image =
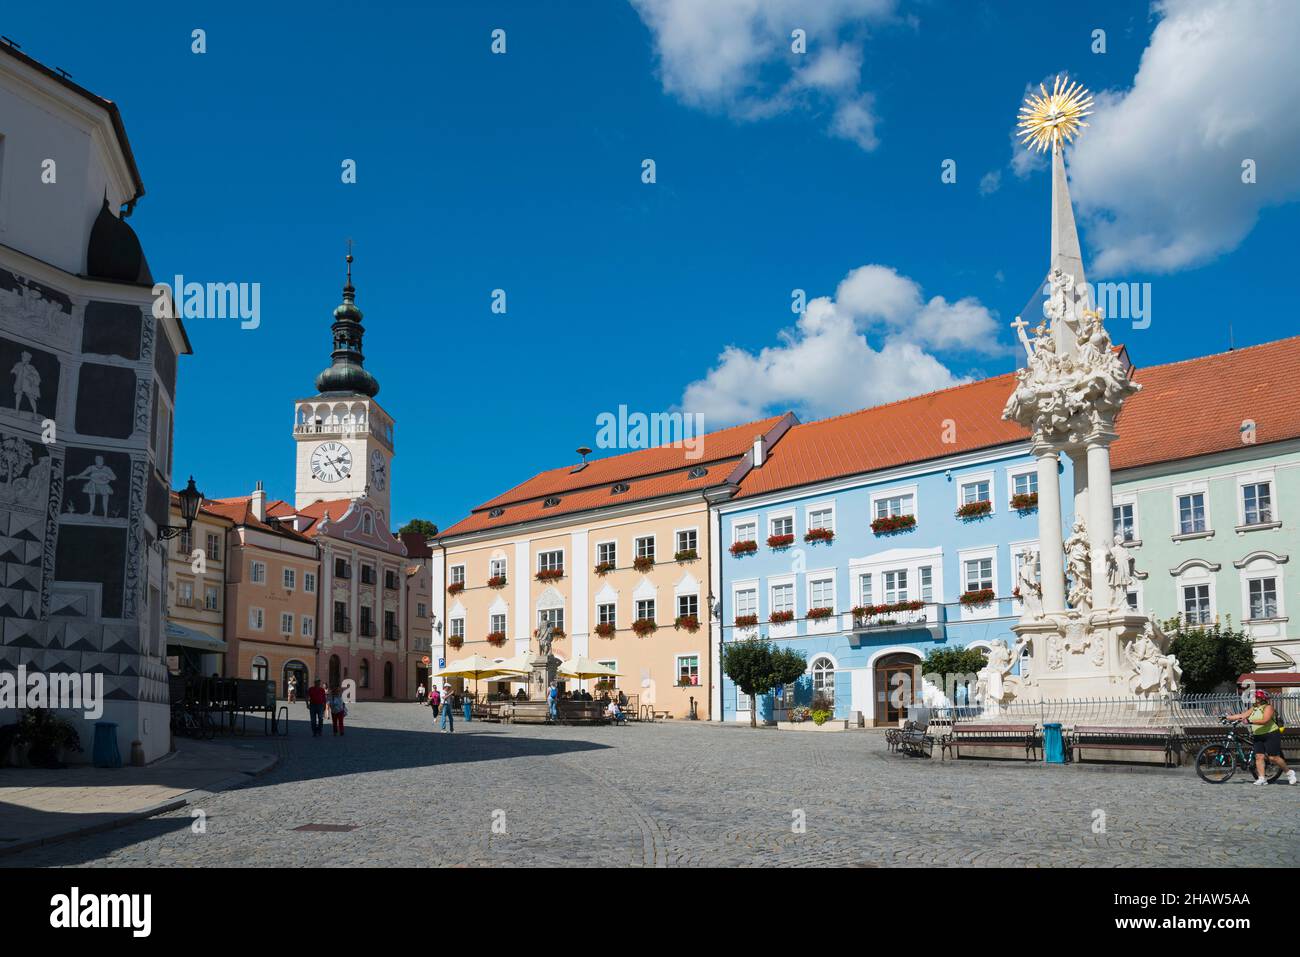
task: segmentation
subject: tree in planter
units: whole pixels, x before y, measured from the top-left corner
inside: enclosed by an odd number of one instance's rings
[[[73,725],[65,719],[46,709],[34,708],[27,710],[19,721],[15,743],[27,746],[27,760],[33,767],[52,768],[63,767],[61,758],[64,751],[82,751],[78,733]]]
[[[951,702],[956,703],[956,685],[958,681],[974,684],[975,676],[987,665],[987,653],[981,648],[938,648],[929,652],[922,663],[921,672],[924,678],[941,687]]]
[[[1256,667],[1252,640],[1242,631],[1232,629],[1229,617],[1225,626],[1217,619],[1209,626],[1189,624],[1179,617],[1165,622],[1162,628],[1171,639],[1169,652],[1176,656],[1182,669],[1181,685],[1184,692],[1194,694],[1210,693],[1225,684],[1235,687],[1236,680],[1242,674],[1253,672]]]
[[[790,684],[805,674],[807,664],[804,656],[794,649],[778,648],[765,639],[748,639],[724,644],[722,650],[722,666],[724,673],[756,703],[751,709],[751,727],[756,727],[757,698],[776,687]]]

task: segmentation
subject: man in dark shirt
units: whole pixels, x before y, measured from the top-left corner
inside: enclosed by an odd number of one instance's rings
[[[327,694],[319,678],[308,691],[308,701],[311,726],[313,736],[321,736],[323,728],[323,717],[327,698]]]

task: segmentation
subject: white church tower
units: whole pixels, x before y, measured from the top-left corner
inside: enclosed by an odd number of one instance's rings
[[[342,303],[334,310],[332,364],[316,377],[318,395],[295,402],[294,438],[297,444],[295,507],[301,508],[318,500],[367,498],[391,520],[390,503],[391,462],[394,454],[394,421],[375,400],[380,384],[364,367],[362,312],[356,305],[351,275],[352,256],[350,250],[346,258],[348,268]]]

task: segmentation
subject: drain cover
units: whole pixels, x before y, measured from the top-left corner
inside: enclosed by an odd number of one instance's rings
[[[317,832],[348,832],[358,829],[358,825],[312,823],[293,828],[294,831]]]

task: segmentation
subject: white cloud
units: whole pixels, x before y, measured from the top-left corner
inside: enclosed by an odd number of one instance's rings
[[[663,89],[691,106],[723,112],[741,119],[760,120],[803,104],[831,108],[831,134],[854,142],[867,151],[877,146],[871,96],[859,88],[863,52],[859,41],[843,41],[843,32],[861,33],[861,23],[883,21],[892,15],[898,0],[738,0],[629,0],[652,33]],[[791,34],[796,28],[806,31],[807,53],[793,54]]]
[[[1173,271],[1198,265],[1236,248],[1250,232],[1263,208],[1300,199],[1300,72],[1295,65],[1296,38],[1300,35],[1300,5],[1293,0],[1165,0],[1154,7],[1160,17],[1130,90],[1100,93],[1092,122],[1068,157],[1072,193],[1094,254],[1089,270],[1100,277],[1128,270]],[[1257,163],[1258,183],[1242,183],[1242,162],[1248,158]]]
[[[990,195],[997,192],[1001,185],[1001,174],[1000,170],[994,170],[985,174],[981,179],[979,185],[979,193],[982,195]]]
[[[780,333],[780,342],[754,353],[729,345],[708,375],[686,386],[681,404],[683,410],[703,413],[710,428],[757,418],[773,412],[794,409],[805,419],[828,416],[958,384],[969,379],[952,372],[933,352],[1003,354],[1010,346],[1000,342],[994,317],[975,298],[965,297],[952,304],[939,295],[926,300],[918,283],[883,265],[867,265],[851,271],[839,285],[834,298],[820,297],[810,301],[794,327]]]

